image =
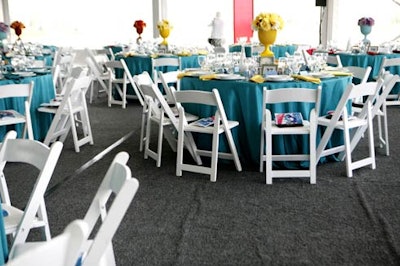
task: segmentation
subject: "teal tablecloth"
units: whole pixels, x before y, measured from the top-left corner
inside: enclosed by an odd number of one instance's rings
[[[343,66],[357,66],[366,68],[371,65],[372,69],[369,79],[370,81],[375,79],[378,76],[382,61],[384,57],[389,58],[393,58],[400,57],[400,54],[394,54],[396,53],[388,54],[380,54],[376,55],[360,54],[338,53],[340,57]],[[400,75],[400,65],[395,67],[391,67],[387,69],[392,73]],[[400,93],[400,85],[396,85],[392,90],[391,93]]]
[[[274,45],[270,47],[271,51],[274,53],[274,57],[277,58],[282,57],[286,57],[286,52],[287,52],[292,55],[294,54],[294,53],[297,49],[297,45]],[[241,52],[241,45],[231,45],[229,48],[229,52]],[[251,57],[251,46],[249,45],[245,45],[245,49],[246,57]]]
[[[48,102],[55,97],[53,83],[51,74],[47,74],[45,75],[40,75],[36,76],[17,79],[4,79],[0,80],[0,86],[2,85],[16,83],[29,83],[32,79],[34,82],[34,91],[32,99],[31,108],[32,127],[33,127],[34,138],[38,140],[44,140],[51,123],[52,119],[52,115],[50,114],[38,112],[37,109],[41,103]],[[0,99],[0,110],[12,109],[11,108],[23,111],[24,109],[24,102],[22,99],[11,98],[7,99]],[[3,139],[4,135],[10,128],[14,128],[14,126],[6,127],[2,126],[4,127],[0,127],[0,139]],[[15,129],[18,133],[18,136],[21,136],[23,129],[23,124],[15,125]]]
[[[203,81],[195,77],[184,77],[181,81],[181,90],[198,90],[211,91],[214,87],[219,90],[227,115],[228,119],[239,121],[239,126],[232,131],[242,163],[259,164],[259,155],[261,130],[262,110],[262,93],[264,85],[269,89],[274,89],[286,87],[304,87],[312,89],[316,89],[318,85],[312,83],[299,81],[285,82],[277,82],[257,83],[245,81],[227,81],[215,80]],[[325,114],[330,110],[334,110],[342,94],[346,87],[351,81],[351,77],[337,77],[323,80],[322,85],[322,95],[321,114]],[[281,140],[274,142],[274,153],[286,154],[299,149],[307,151],[308,141],[306,138],[300,140],[293,137],[290,142]],[[274,108],[273,112],[301,111],[306,120],[308,117],[309,111],[313,106],[309,104],[300,104],[302,105],[290,106],[291,110],[285,108],[288,107],[283,105]],[[185,106],[187,111],[203,117],[207,117],[211,115],[210,109],[197,105]],[[343,139],[341,134],[334,134],[329,145],[343,143]],[[210,140],[200,140],[199,146],[205,148],[209,148]],[[225,140],[221,138],[221,150],[227,150],[227,144]],[[320,162],[325,162],[328,158],[322,158]],[[318,132],[318,138],[321,138],[321,132]]]

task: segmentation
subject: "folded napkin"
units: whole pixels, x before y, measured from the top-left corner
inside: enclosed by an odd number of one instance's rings
[[[258,83],[262,83],[266,80],[260,75],[255,75],[249,79],[252,81]]]
[[[198,55],[207,55],[208,53],[208,51],[206,50],[198,50],[197,54],[198,52]]]
[[[189,52],[187,51],[184,51],[180,52],[176,55],[181,56],[189,56],[193,55]]]
[[[293,78],[305,81],[310,82],[317,84],[320,84],[321,82],[322,81],[318,78],[315,78],[311,76],[297,75],[292,75]]]
[[[203,75],[199,76],[199,79],[204,80],[210,80],[215,78],[218,76],[215,74],[205,74],[207,75]]]
[[[193,75],[189,72],[180,72],[179,74],[178,72],[177,78],[180,79],[181,79],[186,76],[191,76]]]
[[[327,73],[331,74],[335,76],[351,76],[354,75],[350,72],[338,71],[328,71]]]

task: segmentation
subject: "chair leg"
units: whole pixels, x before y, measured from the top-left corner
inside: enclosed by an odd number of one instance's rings
[[[348,178],[353,176],[352,167],[351,147],[350,142],[350,134],[349,130],[343,130],[344,136],[345,148],[345,152],[346,170]]]
[[[264,137],[265,131],[264,132],[264,127],[262,124],[261,129],[260,147],[260,153],[259,166],[259,170],[262,174],[263,170],[263,166],[265,158],[265,141]]]
[[[385,104],[383,107],[383,124],[384,138],[386,151],[386,155],[388,156],[390,155],[389,146],[388,126],[387,117],[387,109]]]
[[[163,132],[164,126],[162,125],[162,121],[160,121],[159,128],[158,136],[157,151],[157,158],[156,163],[157,167],[160,167],[161,165],[162,146],[163,142]]]
[[[176,176],[182,176],[182,170],[183,158],[184,140],[185,136],[184,135],[183,127],[179,126],[178,132],[177,151],[176,170]]]
[[[213,134],[212,147],[211,163],[210,176],[210,181],[212,182],[216,182],[217,176],[217,166],[218,162],[219,144],[219,136],[218,132],[214,132]]]
[[[316,184],[316,169],[317,165],[316,156],[316,127],[310,129],[309,139],[310,145],[309,154],[310,158],[309,162],[310,180],[310,184]]]
[[[272,135],[270,132],[266,131],[265,133],[266,153],[266,160],[265,158],[266,164],[266,184],[272,184]]]
[[[375,169],[376,168],[375,153],[374,140],[373,125],[371,115],[369,112],[368,117],[368,126],[369,150],[369,157],[371,161],[371,169]]]

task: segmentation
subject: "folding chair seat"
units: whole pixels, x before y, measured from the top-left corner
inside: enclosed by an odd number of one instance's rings
[[[41,241],[37,242],[28,242],[17,245],[14,252],[7,262],[7,266],[24,266],[28,265],[33,266],[43,266],[47,265],[56,266],[75,266],[81,254],[82,247],[89,235],[88,236],[89,231],[87,223],[82,220],[74,220],[65,228],[63,232],[50,240],[45,242]]]
[[[194,90],[176,91],[175,94],[179,116],[177,151],[177,157],[176,176],[182,176],[182,171],[187,171],[210,175],[210,182],[216,182],[217,176],[217,168],[218,158],[233,160],[236,167],[237,171],[242,171],[242,168],[231,130],[239,125],[240,122],[228,120],[219,93],[217,89],[213,89],[212,92]],[[187,133],[193,133],[208,134],[212,136],[212,145],[211,150],[201,150],[196,148],[193,154],[200,156],[206,156],[211,158],[211,164],[209,167],[204,165],[196,165],[185,163],[183,161],[184,144]],[[184,108],[182,105],[187,103],[205,105],[215,109],[215,113],[212,114],[213,118],[213,125],[207,126],[205,127],[199,126],[198,121],[188,122],[186,118]],[[221,134],[225,135],[229,148],[230,152],[219,152],[219,138]]]
[[[125,110],[127,102],[127,98],[134,98],[127,95],[127,84],[134,84],[132,76],[123,58],[119,60],[104,62],[105,67],[108,69],[109,78],[108,76],[108,105],[110,108],[112,104],[116,104],[121,105]],[[132,86],[136,95],[135,99],[139,99],[140,102],[143,106],[143,100],[141,95],[136,86]],[[119,98],[119,99],[114,97],[114,90]]]
[[[176,132],[178,128],[178,115],[175,108],[171,108],[167,101],[161,93],[156,84],[152,83],[148,84],[144,84],[140,85],[141,91],[145,95],[148,108],[148,114],[146,117],[146,131],[144,139],[145,144],[144,151],[144,158],[152,157],[156,162],[157,167],[161,167],[162,146],[164,137],[166,138],[173,151],[176,151],[177,140],[176,137]],[[151,139],[151,131],[152,123],[158,124],[158,134],[157,147],[155,151],[151,149],[150,145]],[[193,121],[198,119],[198,117],[188,113],[184,113],[187,121]],[[188,149],[193,155],[193,148],[189,147],[187,141],[186,139],[185,145],[190,148]],[[189,138],[193,146],[193,138],[191,135],[186,137]],[[201,163],[200,157],[197,162]]]
[[[310,179],[310,184],[316,184],[316,145],[317,123],[317,118],[320,106],[321,90],[321,85],[317,89],[303,88],[289,88],[268,90],[264,86],[263,95],[263,116],[261,128],[260,153],[260,172],[262,172],[264,161],[266,166],[266,184],[272,184],[273,178],[302,178],[306,177]],[[289,154],[277,154],[273,152],[273,136],[284,138],[289,136],[293,138],[301,138],[303,143],[308,143],[308,150],[297,150]],[[280,126],[277,122],[277,118],[273,119],[271,114],[298,112],[303,108],[297,104],[301,104],[308,103],[315,106],[307,113],[302,113],[303,121],[300,123],[285,127]],[[300,163],[293,169],[273,169],[273,163],[277,161],[286,161],[291,162],[296,161]],[[304,169],[300,164],[304,161],[309,162],[308,169]]]
[[[33,228],[37,228],[41,229],[43,241],[51,239],[50,229],[47,216],[44,195],[62,150],[63,144],[59,142],[55,142],[50,148],[39,141],[27,139],[15,139],[16,135],[16,131],[9,131],[6,135],[0,149],[0,181],[1,205],[3,210],[6,214],[3,218],[4,220],[5,232],[10,238],[10,255],[13,254],[15,246],[25,242],[30,232]],[[20,208],[14,205],[11,200],[11,196],[14,198],[20,197],[21,195],[11,195],[7,184],[7,178],[6,173],[7,163],[16,163],[23,167],[27,167],[32,170],[32,176],[35,180],[29,197],[24,208]],[[23,178],[32,178],[30,176]]]
[[[372,114],[372,101],[376,93],[382,86],[384,80],[380,80],[377,82],[368,82],[356,85],[352,84],[349,84],[338,103],[336,108],[332,114],[328,116],[320,116],[318,119],[318,125],[324,128],[322,137],[317,148],[317,161],[323,156],[325,156],[344,152],[344,156],[341,157],[341,159],[345,158],[346,162],[346,172],[348,177],[353,177],[353,170],[370,165],[373,170],[376,166],[373,129]],[[367,157],[353,161],[352,157],[351,140],[355,131],[360,129],[362,127],[368,127],[368,134],[369,154]],[[366,96],[367,100],[364,105],[365,111],[362,115],[349,116],[348,105],[354,97],[355,98],[363,97]],[[328,144],[333,132],[335,129],[343,131],[344,144],[337,146],[331,148]]]
[[[21,99],[21,103],[18,107],[13,106],[12,109],[5,106],[6,110],[0,110],[0,126],[5,126],[15,125],[17,128],[20,124],[24,124],[22,138],[34,139],[34,136],[30,111],[34,86],[34,82],[32,81],[27,84],[12,84],[0,85],[0,99],[11,99],[9,98]]]
[[[75,152],[80,152],[80,147],[88,143],[93,145],[93,137],[91,129],[85,94],[89,87],[91,82],[91,77],[87,76],[83,76],[76,79],[71,78],[67,86],[65,93],[59,105],[51,106],[40,106],[37,111],[55,114],[54,115],[53,120],[47,133],[44,142],[47,145],[57,140],[64,142],[70,130],[71,131],[74,143]],[[78,133],[78,128],[80,129]]]
[[[84,247],[81,261],[83,266],[102,265],[116,265],[115,260],[112,243],[112,239],[131,203],[138,189],[139,185],[138,180],[132,177],[131,170],[126,164],[129,158],[128,152],[120,152],[115,157],[105,175],[83,220],[89,225],[89,230],[90,234],[93,238],[88,239]]]

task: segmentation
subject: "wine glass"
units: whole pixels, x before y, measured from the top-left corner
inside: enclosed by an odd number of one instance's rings
[[[201,69],[205,69],[204,68],[206,64],[206,61],[207,59],[205,55],[199,55],[197,59],[198,61],[199,66],[200,64]]]

